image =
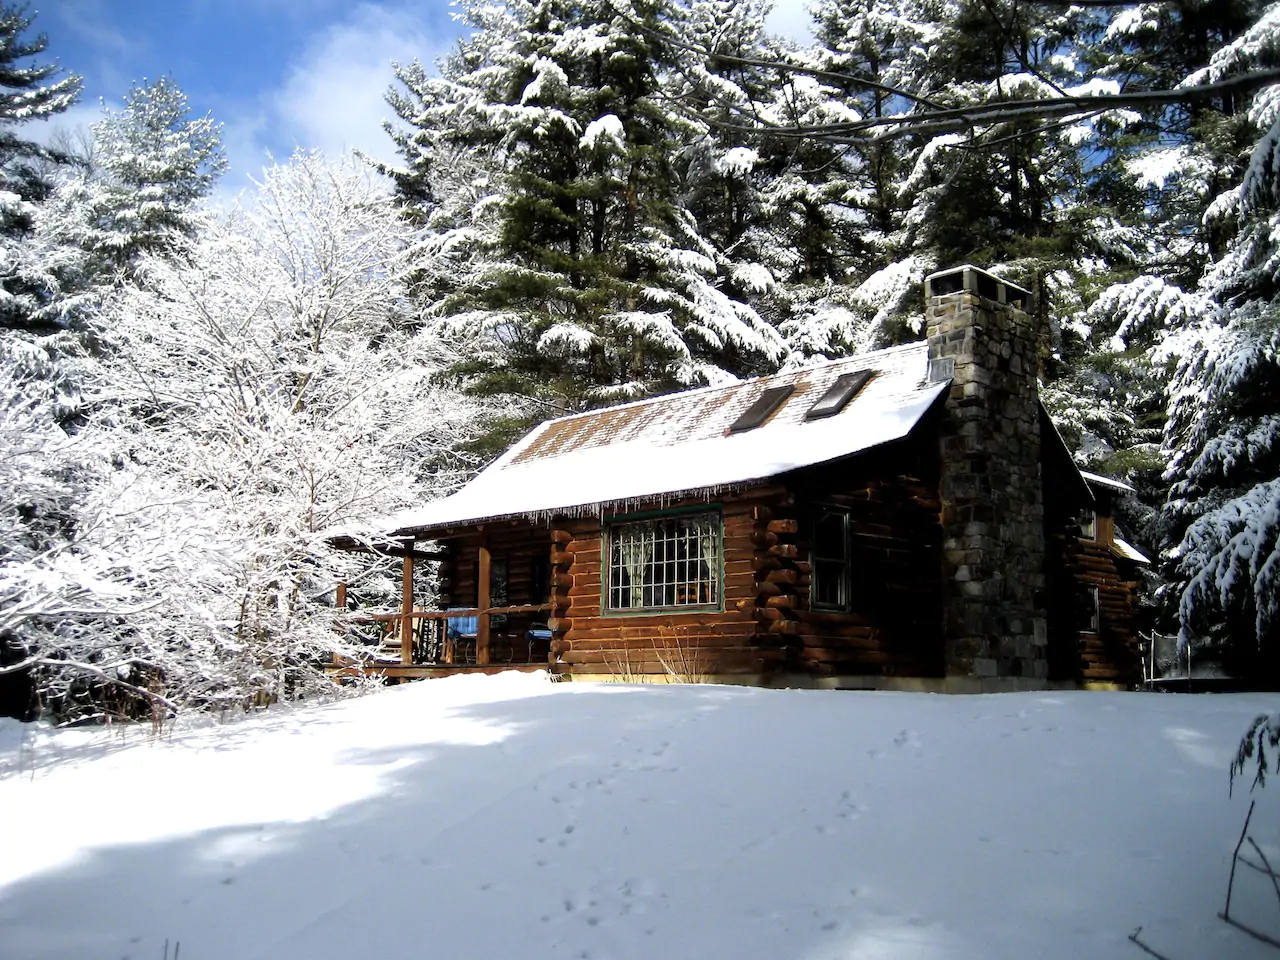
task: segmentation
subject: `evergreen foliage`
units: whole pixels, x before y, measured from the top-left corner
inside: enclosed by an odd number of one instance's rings
[[[80,248],[99,271],[125,271],[145,253],[180,253],[196,234],[197,205],[207,196],[227,165],[220,146],[219,126],[209,117],[191,118],[185,95],[170,78],[132,88],[121,111],[106,110],[103,119],[93,126],[93,168],[63,183],[46,218],[47,232],[54,240]]]
[[[454,370],[476,394],[508,397],[517,427],[556,414],[774,368],[786,354],[780,335],[749,306],[716,285],[720,258],[692,212],[682,204],[675,161],[691,125],[666,105],[664,86],[675,58],[662,34],[671,9],[663,0],[620,5],[539,0],[494,7],[477,3],[464,8],[478,34],[446,63],[443,81],[428,81],[419,67],[399,72],[409,92],[391,97],[399,113],[422,132],[399,135],[407,165],[395,174],[401,197],[422,217],[431,215],[426,199],[444,194],[429,182],[446,157],[468,151],[489,162],[479,180],[488,189],[463,220],[446,226],[452,241],[429,252],[447,257],[463,243],[473,251],[464,280],[451,282],[436,302],[439,329],[474,344],[473,359]]]
[[[0,329],[19,329],[44,323],[42,314],[56,294],[56,274],[24,244],[33,229],[38,203],[46,198],[52,188],[52,170],[71,161],[65,152],[48,148],[23,135],[23,126],[32,121],[46,120],[68,109],[78,99],[82,86],[81,78],[71,73],[61,77],[56,63],[34,64],[28,60],[47,51],[46,35],[26,36],[34,21],[23,5],[0,4],[0,260]]]

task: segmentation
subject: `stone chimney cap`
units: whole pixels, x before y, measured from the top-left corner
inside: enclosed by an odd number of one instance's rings
[[[992,301],[1010,304],[1027,311],[1034,296],[1023,288],[970,264],[960,266],[931,274],[925,280],[927,297],[941,296],[962,291],[972,292]]]

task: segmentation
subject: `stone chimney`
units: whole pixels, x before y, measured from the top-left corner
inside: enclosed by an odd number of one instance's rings
[[[945,625],[947,676],[976,678],[975,688],[993,690],[1043,686],[1047,674],[1045,610],[1043,606],[1045,551],[1036,343],[1028,292],[970,265],[934,274],[926,279],[928,352],[931,378],[952,380],[942,422],[941,517],[944,540]]]

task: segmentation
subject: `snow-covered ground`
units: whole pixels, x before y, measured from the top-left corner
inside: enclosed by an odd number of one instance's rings
[[[234,724],[188,728],[160,741],[88,731],[39,732],[0,721],[0,959],[162,960],[167,940],[187,960],[366,958],[714,958],[790,960],[1141,958],[1130,931],[1175,960],[1275,957],[1277,953],[1219,922],[1229,863],[1250,799],[1246,784],[1228,799],[1228,760],[1252,717],[1275,707],[1275,697],[1067,693],[969,697],[677,686],[552,685],[539,676],[509,675],[422,682],[323,707],[275,710]],[[1280,909],[1266,879],[1242,869],[1231,912],[1280,935]],[[1259,790],[1251,832],[1268,856],[1280,856],[1280,786]]]

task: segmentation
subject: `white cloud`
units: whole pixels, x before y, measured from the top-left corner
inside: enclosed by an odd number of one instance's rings
[[[811,17],[808,10],[810,0],[776,0],[774,7],[766,19],[765,25],[768,32],[795,40],[801,43],[807,43],[813,40]]]
[[[311,37],[301,57],[290,67],[283,87],[270,96],[266,107],[279,124],[273,139],[288,138],[299,147],[320,149],[335,156],[353,147],[379,159],[394,159],[392,144],[380,126],[392,114],[382,97],[394,80],[389,61],[407,61],[417,58],[428,64],[447,52],[455,37],[452,30],[447,35],[423,26],[433,21],[414,9],[365,3],[358,6],[345,20],[328,26]]]

